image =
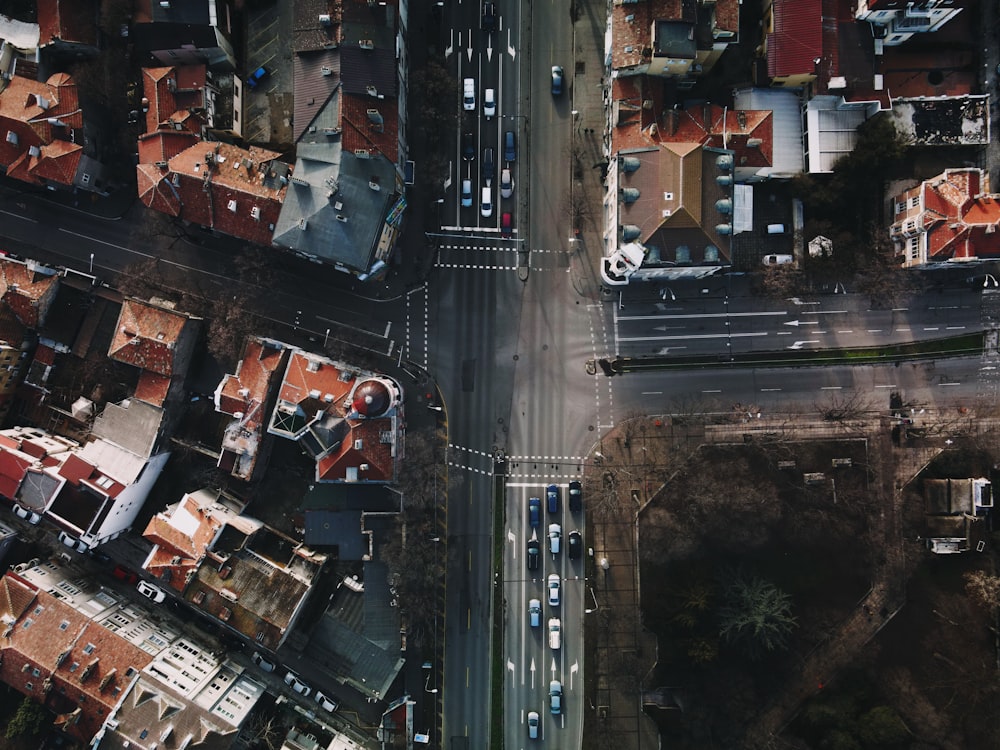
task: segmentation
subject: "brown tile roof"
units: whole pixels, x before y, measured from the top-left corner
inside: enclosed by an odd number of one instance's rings
[[[393,430],[393,425],[391,419],[377,419],[373,420],[351,420],[351,429],[349,437],[345,439],[336,450],[318,460],[316,474],[320,481],[346,481],[348,469],[367,465],[367,469],[358,472],[358,478],[363,481],[375,481],[382,482],[391,481],[394,476],[394,465],[391,445],[380,441],[381,432]],[[361,450],[355,449],[355,443],[360,440],[362,444]]]
[[[718,29],[732,32],[735,34],[739,34],[739,25],[741,0],[716,0],[715,5],[715,24]]]
[[[143,537],[157,546],[144,568],[157,578],[168,581],[170,586],[181,593],[186,588],[189,574],[194,574],[220,529],[225,525],[225,517],[214,515],[210,510],[206,511],[191,494],[185,494],[181,501],[153,517],[143,532]],[[184,522],[176,523],[182,517]],[[169,570],[169,577],[163,574]],[[192,531],[191,520],[195,524]]]
[[[309,400],[317,400],[312,394],[318,394],[318,400],[331,405],[339,405],[347,398],[355,381],[353,374],[348,374],[346,380],[341,379],[342,372],[333,361],[317,355],[310,355],[301,351],[296,351],[291,354],[279,392],[279,399],[289,404],[300,404]],[[327,393],[331,398],[327,399]]]
[[[37,14],[39,29],[39,45],[44,46],[50,42],[60,40],[94,46],[97,46],[97,28],[96,24],[97,6],[95,0],[37,0]]]
[[[158,407],[162,407],[167,398],[172,378],[147,370],[143,370],[138,380],[134,394],[135,398]]]
[[[279,153],[255,147],[245,149],[219,142],[199,142],[171,158],[168,169],[162,170],[146,163],[138,166],[139,194],[145,205],[197,224],[262,245],[269,246],[287,188],[280,176],[290,171],[290,166],[277,160]],[[213,162],[205,161],[209,154]]]
[[[136,300],[127,299],[123,302],[116,330],[109,349],[109,356],[113,359],[169,377],[174,374],[175,349],[191,320],[185,315]]]
[[[243,357],[238,364],[236,374],[226,376],[217,388],[215,401],[217,410],[231,416],[240,413],[244,415],[243,426],[248,430],[258,430],[269,416],[262,409],[268,398],[272,383],[283,363],[286,350],[272,344],[266,344],[260,338],[252,337],[247,339]]]
[[[77,740],[89,743],[119,700],[121,691],[131,679],[130,670],[141,670],[152,661],[152,656],[46,592],[37,590],[14,573],[8,572],[3,579],[3,590],[16,600],[16,610],[34,593],[34,599],[21,611],[8,634],[0,639],[1,666],[0,679],[24,694],[44,704],[64,721],[64,729]],[[0,606],[7,604],[0,596]],[[76,711],[75,717],[65,722]]]
[[[824,48],[823,39],[823,0],[772,0],[773,30],[767,36],[767,64],[769,77],[779,77],[811,73],[815,68],[814,59],[822,56]]]
[[[5,446],[0,446],[0,495],[12,501],[16,496],[17,491],[31,463],[27,457]]]
[[[49,144],[41,146],[39,156],[33,156],[29,153],[24,154],[8,168],[8,176],[23,181],[38,184],[50,182],[68,186],[73,184],[73,180],[83,154],[82,146],[67,141],[57,140]]]
[[[158,162],[166,162],[186,149],[200,142],[199,135],[183,128],[182,130],[161,130],[141,135],[138,141],[139,162],[138,169],[145,167],[150,169],[150,174],[159,179],[161,175],[160,169],[154,166]]]
[[[373,99],[371,97],[344,93],[341,98],[342,106],[341,115],[343,148],[353,152],[360,149],[381,153],[394,165],[398,159],[398,109],[397,100],[393,98]],[[368,109],[376,109],[382,122],[381,127],[370,120],[368,113]]]
[[[30,328],[37,328],[44,322],[40,317],[40,311],[45,305],[46,299],[50,300],[55,294],[59,284],[59,277],[54,274],[42,274],[22,263],[0,258],[0,295],[6,305],[10,307],[24,325]]]
[[[653,24],[658,21],[694,21],[693,4],[688,8],[684,0],[651,0],[647,2],[625,4],[616,2],[610,11],[612,68],[618,69],[638,67],[649,63],[649,58],[643,56],[643,51],[653,47],[652,30]],[[625,20],[632,16],[632,21]]]
[[[146,130],[147,134],[160,130],[176,130],[175,123],[179,123],[183,129],[199,135],[204,122],[200,117],[193,116],[189,110],[205,106],[204,97],[204,90],[206,83],[206,67],[202,65],[189,65],[187,66],[147,68],[142,69],[144,96],[149,102],[146,118]]]
[[[773,136],[773,113],[768,110],[730,110],[711,103],[682,110],[668,110],[663,113],[663,121],[658,128],[658,142],[694,142],[718,148],[726,148],[735,152],[735,162],[737,166],[754,167],[769,167],[772,162]]]

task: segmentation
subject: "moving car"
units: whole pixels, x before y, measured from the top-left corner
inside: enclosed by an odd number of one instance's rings
[[[550,705],[551,714],[556,715],[561,713],[562,686],[560,681],[552,680],[549,687]]]
[[[551,92],[553,96],[559,96],[563,93],[564,73],[562,66],[555,65],[551,69]]]
[[[538,712],[532,711],[527,713],[527,722],[529,737],[531,739],[537,739],[539,732],[539,716]]]
[[[510,168],[505,168],[501,171],[500,182],[500,190],[501,198],[507,199],[513,196],[514,185]]]
[[[569,508],[571,512],[578,512],[582,510],[582,487],[580,481],[570,481],[568,491],[569,499]]]
[[[504,160],[507,162],[514,162],[516,156],[515,139],[515,135],[513,131],[506,131],[504,135]]]
[[[528,541],[527,550],[527,564],[528,570],[537,570],[539,566],[540,554],[540,545],[536,537],[533,535],[532,539]]]
[[[476,151],[474,135],[471,131],[465,131],[462,136],[462,156],[465,161],[473,161],[475,158]]]
[[[254,652],[251,657],[251,661],[260,669],[265,672],[269,673],[274,671],[276,667],[274,663],[266,659],[258,652]]]
[[[536,599],[531,599],[528,606],[529,620],[530,627],[538,627],[540,624],[541,611],[540,600]]]
[[[482,188],[481,195],[481,215],[485,218],[492,216],[493,210],[492,193],[491,188],[487,186]]]
[[[491,146],[484,149],[483,155],[482,168],[483,178],[486,184],[490,186],[495,176],[495,169],[494,150]]]
[[[487,2],[483,4],[482,23],[482,30],[488,33],[495,31],[496,25],[496,15],[495,4],[492,2]]]
[[[572,530],[568,536],[568,555],[570,559],[576,559],[580,557],[582,549],[582,536],[578,530]]]
[[[136,587],[138,592],[152,601],[158,604],[164,602],[166,598],[166,593],[158,587],[145,581],[140,581]]]
[[[494,117],[496,113],[496,108],[495,89],[491,88],[487,88],[484,93],[483,108],[483,113],[486,118],[490,119]]]
[[[548,582],[547,586],[548,590],[548,599],[549,605],[555,607],[560,605],[560,583],[559,574],[553,573],[548,576]]]
[[[463,81],[463,109],[466,111],[474,111],[476,107],[475,96],[475,80],[472,78],[465,78]]]
[[[541,503],[540,499],[536,497],[529,498],[529,525],[532,527],[536,527],[540,524],[541,507]]]
[[[549,642],[550,649],[557,650],[561,648],[561,621],[557,618],[550,618],[548,622]]]
[[[557,485],[552,484],[546,487],[546,500],[548,513],[551,515],[558,514],[560,507],[560,493]]]
[[[467,208],[472,206],[473,197],[472,192],[472,182],[468,179],[463,179],[461,185],[461,206]]]
[[[337,710],[339,706],[339,702],[326,696],[321,692],[317,691],[315,698],[317,704],[326,711],[331,713]]]
[[[312,688],[307,685],[293,672],[289,670],[284,678],[284,682],[296,693],[304,697],[308,697],[312,693]]]
[[[560,524],[550,524],[548,528],[548,534],[550,551],[553,556],[557,555],[560,551],[562,531]]]
[[[512,214],[509,212],[504,212],[501,217],[500,228],[501,237],[506,238],[510,238],[512,235]]]
[[[37,525],[41,520],[41,515],[30,509],[14,503],[12,509],[14,514],[18,517],[32,525]]]
[[[139,576],[134,572],[122,565],[118,564],[113,568],[112,573],[113,577],[130,585],[136,584],[139,580]]]

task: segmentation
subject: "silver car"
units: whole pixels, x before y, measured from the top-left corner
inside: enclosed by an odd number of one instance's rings
[[[505,168],[501,171],[500,182],[500,194],[502,199],[508,199],[512,197],[514,185],[510,168]]]

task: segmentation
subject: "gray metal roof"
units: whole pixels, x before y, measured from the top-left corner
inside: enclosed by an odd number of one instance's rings
[[[801,173],[805,170],[803,138],[801,92],[797,90],[770,88],[749,88],[735,92],[734,107],[738,110],[772,110],[772,167],[767,171],[770,175],[785,177]]]
[[[153,454],[164,417],[164,410],[133,398],[117,404],[109,402],[101,413],[95,420],[92,430],[93,434],[112,442],[141,457],[148,458]]]

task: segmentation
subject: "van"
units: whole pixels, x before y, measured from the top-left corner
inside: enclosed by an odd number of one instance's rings
[[[491,216],[493,211],[492,195],[490,187],[483,187],[481,197],[481,213],[482,217],[487,218]]]
[[[470,179],[463,179],[461,185],[461,206],[467,208],[472,206],[473,197],[471,184],[472,184]]]
[[[463,81],[463,109],[466,111],[474,111],[476,107],[475,100],[475,81],[471,78],[465,78]]]

